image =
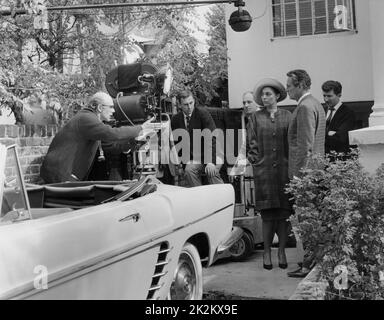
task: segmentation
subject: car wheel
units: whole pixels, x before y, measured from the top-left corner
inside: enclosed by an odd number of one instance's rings
[[[235,243],[230,247],[229,251],[231,255],[231,259],[234,261],[242,261],[246,259],[251,253],[253,249],[253,239],[251,235],[250,235],[246,232],[244,232],[243,236]]]
[[[171,300],[201,300],[203,292],[203,284],[202,267],[201,263],[200,256],[195,246],[187,242],[183,247],[183,248],[180,254],[176,270],[175,271],[173,282],[172,282],[168,298]]]

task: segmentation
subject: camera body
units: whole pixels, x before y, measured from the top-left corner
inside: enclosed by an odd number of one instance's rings
[[[149,63],[144,62],[117,66],[106,75],[105,85],[108,92],[114,100],[115,104],[115,118],[117,125],[136,124],[141,124],[151,117],[155,116],[157,121],[161,122],[161,114],[172,114],[172,106],[167,96],[169,91],[166,90],[172,80],[170,68],[161,70]]]
[[[113,181],[120,177],[120,180],[138,178],[143,175],[153,174],[160,178],[162,177],[165,166],[169,163],[169,152],[170,148],[164,147],[169,145],[171,138],[170,119],[172,115],[172,105],[171,101],[168,97],[168,93],[172,82],[172,72],[169,67],[159,71],[159,69],[150,63],[144,62],[126,65],[120,65],[110,71],[106,76],[105,86],[108,92],[114,100],[114,121],[109,124],[118,127],[123,126],[138,125],[143,123],[153,117],[155,119],[151,122],[152,128],[156,133],[156,136],[146,137],[142,135],[137,138],[131,149],[125,151],[123,156],[120,154],[105,152],[105,157],[108,163],[109,172],[113,171]],[[111,179],[111,173],[108,178]]]

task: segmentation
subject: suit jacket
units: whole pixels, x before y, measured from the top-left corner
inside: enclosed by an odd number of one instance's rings
[[[348,132],[355,128],[355,117],[354,112],[350,109],[343,103],[337,110],[334,114],[328,128],[328,131],[333,131],[337,132],[332,136],[329,136],[327,131],[325,138],[325,153],[330,153],[331,151],[347,153],[349,152],[349,137]]]
[[[52,141],[45,157],[41,168],[40,175],[46,183],[52,183],[77,180],[85,180],[87,177],[95,157],[100,140],[112,142],[133,139],[141,132],[141,126],[126,127],[114,128],[101,122],[95,112],[91,109],[85,108],[77,113],[56,135]]]
[[[203,129],[208,129],[212,132],[217,128],[212,117],[208,111],[203,107],[195,107],[192,113],[190,120],[188,134],[186,132],[182,138],[176,129],[182,129],[186,130],[184,115],[182,111],[172,117],[171,121],[171,125],[174,137],[178,137],[177,141],[174,141],[178,144],[182,143],[182,147],[179,151],[179,156],[182,156],[182,163],[185,163],[191,160],[196,160],[205,164],[210,162],[212,163],[216,163],[216,138],[208,139],[201,139],[201,148],[192,147],[194,146],[193,130],[199,130],[195,133],[201,133]],[[209,151],[210,149],[212,153],[212,157],[204,157],[205,153],[204,151]],[[181,153],[188,149],[190,151],[187,155]],[[189,143],[189,147],[187,147],[187,141]],[[188,141],[184,140],[188,138]]]
[[[288,131],[289,155],[289,162],[288,171],[290,180],[294,176],[299,176],[299,170],[308,167],[309,154],[316,153],[324,155],[325,126],[326,126],[325,114],[324,109],[320,102],[311,95],[307,95],[300,103],[293,112]]]

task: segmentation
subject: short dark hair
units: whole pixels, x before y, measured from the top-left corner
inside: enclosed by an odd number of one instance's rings
[[[307,72],[305,70],[299,69],[294,69],[296,70],[289,71],[287,74],[288,77],[292,78],[293,85],[296,87],[301,83],[304,89],[308,90],[311,86],[311,79]]]
[[[340,82],[332,80],[331,80],[324,82],[322,86],[322,90],[325,92],[329,92],[333,90],[333,92],[337,95],[341,94],[342,92],[342,86]]]
[[[189,97],[190,96],[194,97],[193,96],[193,94],[191,90],[185,89],[187,90],[183,90],[178,93],[177,98],[178,102],[181,102],[182,99],[185,99]]]
[[[274,87],[270,86],[266,85],[268,86],[264,86],[261,90],[260,92],[261,92],[265,89],[263,88],[269,88],[273,91],[275,95],[279,95],[280,97],[280,92]]]

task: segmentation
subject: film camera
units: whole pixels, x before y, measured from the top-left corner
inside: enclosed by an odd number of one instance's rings
[[[161,178],[164,168],[169,162],[169,158],[171,150],[168,146],[171,140],[170,117],[172,114],[172,104],[168,96],[173,79],[172,74],[172,69],[168,66],[160,70],[150,63],[134,63],[136,64],[120,65],[110,71],[106,76],[105,86],[108,92],[114,100],[114,105],[115,111],[114,115],[115,121],[110,125],[117,126],[124,126],[141,124],[147,120],[152,119],[153,129],[156,133],[156,136],[149,136],[144,133],[140,136],[136,138],[136,142],[128,152],[124,152],[124,155],[105,152],[105,157],[109,164],[110,174],[109,179],[133,179],[145,175],[153,174]],[[122,157],[126,157],[126,161],[122,161]],[[103,156],[103,151],[101,150],[100,155]]]

